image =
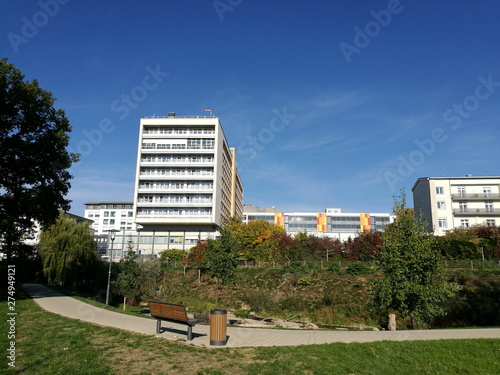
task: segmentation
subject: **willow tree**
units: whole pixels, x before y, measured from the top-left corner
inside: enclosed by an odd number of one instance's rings
[[[15,249],[21,238],[30,232],[36,222],[46,227],[54,223],[58,216],[60,210],[68,211],[70,201],[65,198],[70,188],[69,182],[72,177],[68,171],[72,164],[78,160],[78,156],[67,151],[71,127],[63,110],[54,108],[55,99],[50,92],[40,88],[37,81],[25,81],[22,73],[5,59],[0,59],[0,245],[9,260],[15,253]]]
[[[458,288],[455,283],[449,283],[444,280],[443,273],[441,266],[443,262],[439,250],[432,246],[433,236],[424,229],[425,221],[416,216],[414,210],[406,207],[406,197],[403,190],[400,196],[396,197],[393,211],[396,216],[395,220],[385,230],[382,235],[383,244],[378,259],[378,264],[385,277],[375,283],[375,305],[380,312],[388,313],[393,312],[410,320],[410,324],[413,328],[417,326],[424,327],[429,320],[445,313],[441,304],[445,299],[454,295]]]
[[[78,223],[72,218],[61,212],[55,223],[46,230],[42,231],[40,236],[39,249],[40,255],[42,259],[44,275],[49,284],[58,285],[62,285],[71,283],[90,282],[99,276],[98,272],[100,264],[99,258],[97,252],[97,247],[90,229],[88,223]]]

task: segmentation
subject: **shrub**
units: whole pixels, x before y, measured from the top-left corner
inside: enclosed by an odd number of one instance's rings
[[[269,292],[261,290],[254,290],[246,293],[242,298],[243,302],[245,302],[250,308],[252,310],[256,312],[272,311],[275,305],[275,301],[269,294]]]
[[[366,274],[370,274],[374,272],[374,271],[365,264],[363,263],[352,263],[347,266],[347,267],[345,271],[346,274],[357,275]]]
[[[312,284],[312,279],[306,276],[298,279],[297,287],[302,287],[307,286]]]
[[[339,264],[335,262],[333,262],[329,264],[326,269],[328,272],[335,273],[339,272],[340,268]]]
[[[290,263],[290,266],[283,268],[286,270],[290,273],[296,274],[297,273],[308,273],[319,270],[318,264],[310,262],[305,262],[295,261]]]
[[[175,262],[179,263],[186,259],[187,257],[187,253],[183,250],[178,250],[174,249],[172,250],[166,250],[159,253],[161,261],[165,263],[167,258],[168,258],[170,263],[171,262]]]

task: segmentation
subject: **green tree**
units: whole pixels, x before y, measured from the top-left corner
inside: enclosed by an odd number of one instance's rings
[[[444,314],[444,310],[440,304],[448,297],[452,297],[458,289],[456,284],[445,282],[441,268],[442,260],[440,254],[432,244],[433,238],[430,234],[424,230],[424,222],[415,216],[414,210],[406,207],[406,197],[403,190],[400,196],[396,199],[393,211],[396,216],[395,220],[383,233],[383,245],[378,259],[378,263],[386,278],[375,283],[374,289],[375,293],[374,302],[379,311],[386,313],[392,311],[398,312],[401,316],[409,318],[411,326],[424,326],[429,319]]]
[[[241,251],[241,243],[237,237],[236,231],[232,230],[238,220],[232,218],[224,221],[219,228],[219,236],[215,239],[209,239],[206,251],[204,253],[200,268],[205,272],[225,284],[230,283],[233,279],[235,274],[235,270],[237,266],[237,258]]]
[[[55,223],[46,230],[43,230],[40,235],[39,250],[43,265],[43,272],[49,284],[62,285],[66,284],[96,281],[96,277],[99,277],[99,272],[95,272],[100,268],[100,261],[97,252],[97,246],[94,240],[88,223],[78,223],[72,218],[61,212]]]
[[[57,110],[53,107],[55,99],[50,92],[40,88],[37,81],[24,81],[24,75],[11,64],[7,64],[7,59],[1,59],[0,65],[0,240],[3,250],[9,260],[13,254],[14,248],[21,238],[32,230],[35,220],[45,228],[53,224],[59,215],[59,210],[68,211],[70,201],[64,198],[70,187],[69,181],[72,177],[67,170],[78,160],[78,156],[67,151],[71,127],[63,110]]]
[[[139,257],[133,250],[129,248],[125,257],[119,262],[119,272],[116,280],[114,284],[117,289],[117,292],[124,297],[123,307],[124,309],[128,298],[133,305],[138,297],[139,299],[142,280],[141,279],[141,268],[138,262]]]

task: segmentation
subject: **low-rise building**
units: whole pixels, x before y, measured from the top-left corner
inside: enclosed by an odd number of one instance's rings
[[[340,208],[327,208],[323,213],[311,212],[280,212],[276,207],[261,207],[250,205],[244,205],[243,222],[246,223],[253,220],[265,220],[274,225],[279,225],[285,228],[286,232],[292,235],[302,232],[317,236],[325,236],[333,238],[337,238],[342,241],[355,237],[360,233],[375,230],[382,230],[386,228],[388,224],[394,221],[394,215],[387,213],[343,213]]]
[[[437,235],[444,235],[447,230],[460,227],[481,226],[496,226],[500,224],[500,176],[477,176],[467,175],[463,177],[424,177],[417,180],[412,189],[415,210],[421,212],[427,223],[427,229],[433,231]]]

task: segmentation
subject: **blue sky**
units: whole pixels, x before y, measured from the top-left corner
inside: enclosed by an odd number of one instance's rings
[[[140,117],[175,112],[182,115],[203,115],[208,108],[220,119],[230,145],[238,150],[238,165],[245,189],[244,200],[247,204],[278,207],[282,212],[299,211],[323,212],[325,208],[341,208],[345,212],[390,212],[398,190],[405,187],[411,207],[411,187],[418,178],[427,176],[500,175],[500,1],[421,1],[274,0],[112,1],[78,0],[0,1],[0,56],[7,57],[30,79],[35,78],[58,99],[55,107],[64,109],[72,125],[71,150],[82,154],[81,161],[70,170],[74,176],[68,198],[73,201],[71,212],[82,215],[85,201],[132,200]]]

